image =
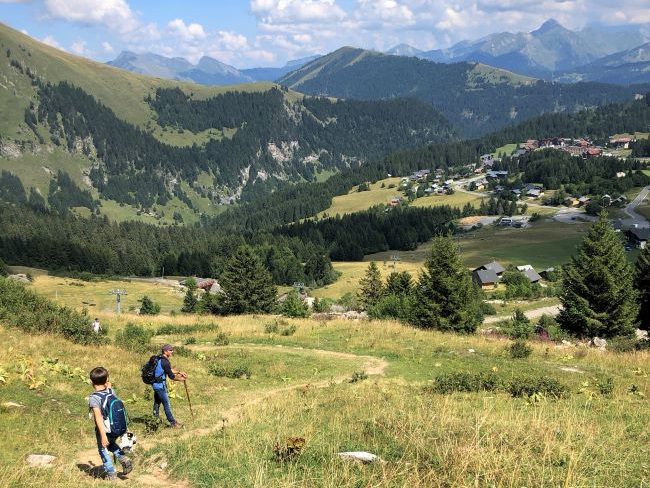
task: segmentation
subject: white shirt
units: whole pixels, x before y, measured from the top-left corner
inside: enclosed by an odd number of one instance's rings
[[[99,333],[101,330],[101,326],[99,321],[97,320],[95,320],[92,325],[93,330],[95,333]]]

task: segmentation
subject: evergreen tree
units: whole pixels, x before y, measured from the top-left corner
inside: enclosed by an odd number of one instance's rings
[[[650,330],[650,247],[646,246],[642,251],[636,263],[635,284],[635,288],[639,293],[640,305],[639,316],[640,328],[646,330]]]
[[[387,295],[406,296],[410,294],[412,290],[413,284],[411,275],[406,271],[401,272],[393,272],[387,277],[385,290]]]
[[[376,304],[384,293],[381,275],[379,269],[374,261],[371,261],[364,276],[359,282],[360,286],[359,293],[358,291],[359,300],[364,310],[367,310]]]
[[[194,289],[188,286],[183,302],[183,307],[182,305],[181,311],[187,313],[195,313],[198,301],[198,300],[194,292]]]
[[[3,261],[4,260],[0,259],[0,276],[5,277],[3,276],[8,276],[9,272],[9,271],[6,265]]]
[[[270,274],[249,246],[240,246],[234,254],[228,261],[220,278],[220,282],[223,292],[223,308],[226,313],[240,314],[247,313],[271,313],[276,306],[276,288],[273,284]]]
[[[280,311],[284,316],[298,318],[302,318],[309,317],[309,307],[306,303],[302,301],[300,295],[294,289],[287,294],[286,298],[280,307]]]
[[[473,283],[469,272],[465,267],[461,260],[458,247],[449,236],[438,236],[433,239],[431,252],[420,275],[416,289],[411,311],[409,315],[409,321],[420,327],[468,333],[473,333],[482,321],[481,302],[480,295]]]
[[[157,315],[160,311],[161,306],[146,295],[141,299],[140,315]]]
[[[601,213],[599,219],[591,228],[578,248],[577,253],[563,271],[561,299],[562,309],[557,320],[563,329],[579,337],[594,337],[609,338],[619,336],[628,336],[634,333],[635,321],[638,313],[637,294],[633,286],[633,271],[625,256],[623,245],[608,220],[605,213]]]

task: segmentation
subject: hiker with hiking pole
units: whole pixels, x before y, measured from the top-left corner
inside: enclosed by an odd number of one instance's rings
[[[156,418],[159,418],[159,408],[162,403],[166,417],[170,424],[170,428],[179,428],[183,425],[175,419],[172,413],[166,382],[167,378],[173,381],[185,382],[187,378],[187,374],[181,371],[175,370],[171,367],[170,359],[173,353],[174,347],[169,344],[164,344],[160,355],[151,356],[149,362],[144,365],[142,369],[142,378],[145,383],[152,386],[154,395],[153,414]]]

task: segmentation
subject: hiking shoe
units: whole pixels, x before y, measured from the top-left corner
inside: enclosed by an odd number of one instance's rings
[[[175,429],[184,427],[182,426],[184,425],[180,422],[177,421],[170,425],[170,428]]]
[[[133,464],[131,460],[127,457],[126,456],[122,456],[119,460],[119,461],[122,466],[123,470],[122,474],[125,475],[129,474],[132,470],[133,468]]]
[[[118,477],[116,472],[112,472],[108,473],[108,471],[105,475],[105,479],[108,481],[117,481]]]

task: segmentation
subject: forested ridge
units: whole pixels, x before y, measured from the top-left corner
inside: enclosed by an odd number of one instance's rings
[[[321,58],[282,78],[279,82],[303,93],[364,100],[377,100],[405,96],[410,96],[429,103],[438,110],[467,137],[476,137],[506,126],[526,120],[541,114],[558,111],[565,112],[575,112],[586,108],[625,100],[649,90],[648,84],[626,87],[595,83],[560,84],[542,81],[519,82],[511,73],[487,67],[485,72],[475,71],[475,65],[471,63],[442,64],[410,57],[392,56],[355,49],[345,48]]]
[[[24,115],[30,127],[38,123],[47,125],[55,143],[65,144],[71,151],[79,139],[91,138],[97,154],[98,163],[89,174],[93,184],[105,198],[128,204],[137,204],[146,207],[165,202],[173,191],[179,192],[171,182],[180,179],[192,183],[202,171],[215,175],[217,186],[232,192],[242,186],[266,179],[311,180],[317,167],[338,169],[368,161],[400,147],[415,146],[434,141],[447,139],[452,133],[447,122],[429,106],[415,100],[399,100],[383,102],[340,102],[307,98],[290,105],[281,91],[275,88],[261,93],[232,92],[206,100],[194,101],[177,89],[160,89],[150,103],[157,112],[161,124],[197,131],[213,128],[237,129],[232,137],[209,141],[203,146],[178,147],[164,144],[147,132],[117,118],[111,110],[77,87],[64,82],[55,85],[38,81],[38,105]],[[269,147],[272,143],[281,149],[285,143],[284,154],[277,157]]]

